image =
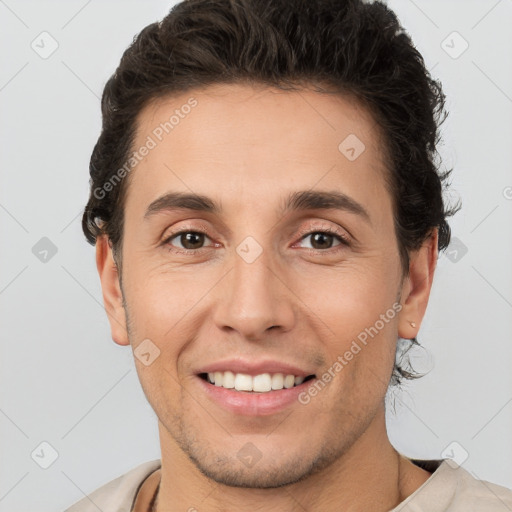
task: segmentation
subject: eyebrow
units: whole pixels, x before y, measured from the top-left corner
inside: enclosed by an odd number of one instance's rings
[[[319,191],[305,190],[291,193],[285,198],[281,204],[281,214],[288,213],[294,211],[319,209],[321,210],[336,209],[345,211],[358,215],[371,225],[371,220],[368,211],[359,203],[349,196],[341,192],[335,191]],[[184,210],[198,211],[218,214],[222,212],[222,206],[207,196],[193,193],[171,192],[158,198],[149,205],[144,215],[144,219],[165,211]]]

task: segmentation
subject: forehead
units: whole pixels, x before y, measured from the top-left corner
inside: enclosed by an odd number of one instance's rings
[[[157,195],[172,189],[199,192],[211,195],[230,192],[241,200],[259,191],[274,195],[278,189],[330,188],[344,188],[344,192],[369,200],[377,190],[382,192],[383,174],[386,170],[381,134],[370,112],[350,96],[320,93],[311,90],[285,91],[271,87],[225,84],[208,87],[151,101],[139,114],[134,148],[136,152],[145,145],[152,147],[138,164],[131,177],[139,200],[148,204]]]
[[[181,135],[191,135],[190,128],[191,123],[199,146],[202,142],[224,142],[225,129],[233,130],[228,134],[230,139],[234,137],[247,143],[265,138],[268,144],[268,134],[279,134],[280,138],[274,141],[277,146],[289,141],[310,140],[313,147],[318,145],[317,136],[327,137],[325,143],[332,143],[337,150],[339,139],[352,133],[376,150],[380,150],[380,132],[370,112],[354,96],[337,93],[321,93],[308,89],[289,91],[262,85],[216,84],[184,93],[152,99],[137,116],[137,137],[141,143],[141,138],[151,133],[159,141],[172,133],[175,139]]]

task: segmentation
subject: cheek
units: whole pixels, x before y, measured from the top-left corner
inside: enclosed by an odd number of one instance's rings
[[[164,269],[149,269],[141,268],[127,285],[125,290],[132,323],[137,330],[139,335],[151,334],[159,339],[171,336],[176,327],[181,327],[182,320],[194,309],[209,288],[208,283],[205,279],[199,279],[191,273],[177,271],[169,272]]]
[[[208,275],[202,275],[200,280],[197,274],[188,271],[180,272],[146,268],[138,274],[145,277],[139,280],[133,279],[125,291],[130,323],[130,342],[135,346],[134,355],[137,360],[137,346],[144,340],[150,340],[149,348],[154,344],[158,356],[152,364],[146,368],[141,362],[136,361],[138,373],[144,388],[153,390],[154,396],[160,396],[164,389],[177,397],[180,391],[179,381],[190,372],[188,366],[184,366],[190,359],[187,354],[198,334],[199,327],[205,320],[206,311],[201,308],[207,292],[218,278],[212,275],[212,284]]]
[[[368,266],[363,270],[354,268],[349,271],[345,269],[331,275],[330,279],[304,281],[300,292],[304,302],[314,314],[309,316],[315,325],[314,329],[318,332],[328,355],[327,365],[331,365],[340,358],[345,373],[362,372],[358,368],[368,366],[372,372],[377,372],[383,379],[393,365],[397,332],[397,321],[400,305],[396,301],[396,283],[392,272],[383,272],[379,269]]]
[[[392,272],[357,264],[357,265],[336,269],[323,276],[301,276],[297,292],[305,304],[325,322],[336,334],[344,337],[357,335],[359,331],[374,324],[396,301],[398,281],[395,280]]]

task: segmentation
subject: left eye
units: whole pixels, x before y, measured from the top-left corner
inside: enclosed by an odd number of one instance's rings
[[[336,246],[345,244],[346,246],[347,243],[341,236],[327,231],[317,231],[306,234],[301,240],[304,240],[308,238],[311,238],[312,249],[319,250],[323,250],[332,248],[334,240],[336,239],[340,242]]]

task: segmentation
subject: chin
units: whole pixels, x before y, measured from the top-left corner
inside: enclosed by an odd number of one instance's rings
[[[339,457],[339,453],[325,448],[318,454],[313,454],[309,457],[304,455],[304,450],[296,448],[297,453],[283,454],[270,449],[265,453],[261,454],[261,459],[247,464],[242,463],[240,453],[243,449],[226,456],[226,452],[214,454],[210,451],[206,456],[204,450],[198,450],[189,445],[185,451],[192,462],[204,476],[220,484],[231,487],[261,489],[274,489],[294,484],[306,479],[328,467]]]
[[[240,462],[235,458],[232,462],[220,466],[215,463],[210,464],[206,464],[202,461],[192,460],[200,472],[209,479],[226,486],[240,488],[265,489],[274,489],[293,484],[305,479],[312,474],[311,468],[305,469],[302,464],[296,465],[287,464],[276,467],[275,463],[263,465],[260,460],[261,467],[255,468],[240,468]]]

